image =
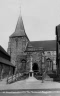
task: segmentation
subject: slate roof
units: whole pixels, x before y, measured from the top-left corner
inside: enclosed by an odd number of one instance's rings
[[[15,67],[11,62],[1,57],[0,58],[0,62],[5,64],[8,65]]]
[[[43,47],[37,47],[32,44],[31,45],[31,41],[30,44],[29,42],[26,48],[25,52],[32,52],[39,51],[43,51]]]
[[[38,49],[39,48],[43,48],[45,52],[46,51],[56,51],[56,40],[48,40],[44,41],[33,41],[29,42],[28,46],[26,46],[30,48],[32,46]]]
[[[7,55],[8,56],[10,55],[5,51],[1,45],[0,46],[0,51]]]
[[[28,36],[26,35],[24,26],[21,14],[18,19],[15,31],[10,37],[10,38],[15,37],[24,36]],[[28,38],[29,37],[27,37],[27,38]]]

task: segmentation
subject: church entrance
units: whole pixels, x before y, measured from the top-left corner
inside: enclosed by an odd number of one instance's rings
[[[33,67],[32,68],[34,75],[35,78],[38,74],[39,68],[38,69],[38,64],[37,63],[33,63]]]
[[[33,63],[33,67],[32,68],[33,72],[38,72],[39,68],[38,69],[38,64],[37,63]]]

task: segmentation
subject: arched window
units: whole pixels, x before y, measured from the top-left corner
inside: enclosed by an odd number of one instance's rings
[[[47,60],[46,65],[47,71],[52,71],[53,68],[52,61],[49,57],[48,59],[47,57],[46,62]]]

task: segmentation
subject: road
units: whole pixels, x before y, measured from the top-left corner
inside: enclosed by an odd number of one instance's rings
[[[23,93],[0,93],[0,96],[60,96],[60,92],[38,92],[40,93],[34,92],[36,93],[28,92],[27,93],[25,92]]]

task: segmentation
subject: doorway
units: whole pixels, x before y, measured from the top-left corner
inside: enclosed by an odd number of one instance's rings
[[[38,72],[39,68],[38,69],[38,64],[37,63],[33,63],[33,67],[32,68],[33,72]]]

